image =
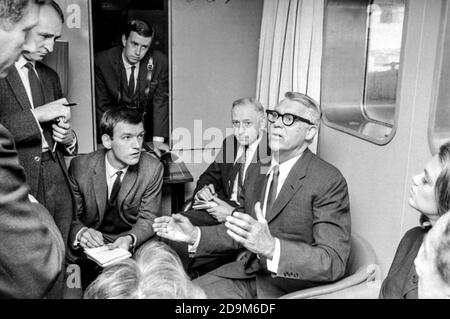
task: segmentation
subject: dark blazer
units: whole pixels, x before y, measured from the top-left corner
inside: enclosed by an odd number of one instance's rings
[[[277,274],[273,275],[267,271],[265,258],[258,259],[255,254],[248,252],[240,260],[225,265],[213,271],[213,274],[227,278],[249,278],[256,277],[256,285],[259,298],[275,298],[290,292],[338,280],[343,276],[350,251],[350,230],[351,226],[348,191],[346,182],[339,170],[317,157],[307,149],[291,170],[271,210],[266,215],[271,235],[280,239],[280,260]],[[201,237],[196,256],[208,255],[220,252],[242,249],[241,245],[234,241],[227,234],[224,225],[201,227]],[[251,164],[245,186],[253,185],[244,189],[245,212],[251,214],[255,219],[254,208],[255,203],[262,200],[267,181],[266,174],[270,164]]]
[[[12,134],[19,154],[19,158],[25,170],[26,177],[31,189],[31,194],[37,195],[39,179],[40,164],[42,149],[42,140],[39,126],[31,111],[31,106],[23,84],[17,70],[14,66],[5,79],[0,79],[0,114],[0,122],[8,128]],[[44,92],[45,104],[63,97],[60,84],[59,78],[56,72],[44,64],[36,62],[36,70],[41,81]],[[69,184],[66,165],[64,158],[65,155],[76,155],[76,151],[72,154],[68,154],[66,148],[59,143],[56,148],[56,158]],[[51,123],[44,123],[42,126],[47,141],[52,150],[54,141],[51,137],[52,133]]]
[[[61,269],[65,254],[63,241],[59,231],[49,213],[42,205],[28,201],[29,188],[26,182],[23,168],[19,163],[12,136],[5,127],[0,124],[0,256],[0,298],[43,298],[52,286]],[[5,105],[0,105],[1,109]]]
[[[429,228],[415,227],[408,231],[401,240],[398,247],[393,261],[390,268],[387,276],[384,280],[380,290],[379,298],[384,299],[418,299],[418,276],[416,272],[414,262],[424,238]]]
[[[221,200],[230,200],[233,188],[231,177],[232,169],[236,158],[239,145],[234,135],[230,135],[223,140],[222,147],[215,160],[200,176],[193,194],[193,196],[206,185],[213,184],[216,192]],[[267,145],[267,132],[263,131],[261,141],[256,151],[251,163],[255,163],[266,158],[270,154]],[[248,175],[248,168],[246,174],[246,179]]]
[[[119,103],[134,105],[146,110],[150,116],[146,116],[145,127],[149,134],[154,136],[169,137],[169,109],[168,76],[168,61],[166,56],[162,52],[155,50],[150,50],[146,56],[140,61],[140,65],[138,79],[134,96],[129,96],[126,74],[122,58],[123,46],[118,46],[96,54],[95,59],[95,87],[97,124],[99,123],[102,115],[108,108],[116,106]],[[150,83],[147,78],[147,66],[151,55],[153,58],[153,70]]]
[[[123,179],[118,196],[119,214],[122,219],[129,227],[127,231],[113,235],[103,237],[108,241],[113,241],[117,238],[130,233],[136,235],[136,246],[140,245],[154,234],[152,226],[154,218],[160,215],[160,209],[163,169],[163,165],[155,158],[148,154],[143,152],[138,164],[129,167]],[[107,198],[107,188],[105,166],[105,158],[106,150],[104,149],[74,158],[69,166],[69,174],[76,201],[76,215],[71,227],[68,244],[73,245],[77,234],[82,227],[87,227],[97,229],[103,221]]]

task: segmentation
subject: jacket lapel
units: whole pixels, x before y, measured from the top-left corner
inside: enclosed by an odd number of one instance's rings
[[[100,154],[94,169],[94,173],[92,177],[93,187],[98,210],[99,218],[100,222],[103,220],[104,212],[105,214],[107,195],[108,197],[107,188],[106,178],[105,157],[105,153],[100,151],[99,155]]]
[[[292,168],[277,197],[273,205],[272,211],[266,213],[266,219],[269,224],[282,210],[286,206],[297,191],[302,187],[303,183],[303,179],[306,175],[307,168],[313,156],[309,149],[306,149],[303,154]]]
[[[118,196],[118,204],[120,209],[122,207],[126,197],[128,195],[132,188],[135,184],[137,180],[138,175],[137,173],[138,169],[138,165],[134,165],[129,167],[122,181]]]
[[[24,110],[31,109],[31,104],[30,102],[24,86],[22,82],[19,74],[16,68],[12,67],[10,70],[8,75],[6,79],[10,86],[22,109]]]

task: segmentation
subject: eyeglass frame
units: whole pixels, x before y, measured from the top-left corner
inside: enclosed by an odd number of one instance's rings
[[[288,113],[286,113],[282,114],[274,110],[266,110],[267,118],[267,120],[271,123],[275,123],[277,119],[281,117],[282,121],[283,124],[288,127],[292,126],[296,121],[298,121],[311,125],[316,125],[310,121],[310,120],[294,114]],[[292,123],[290,124],[286,124],[284,119],[286,115],[289,115],[293,117],[294,119]],[[269,120],[269,116],[273,114],[277,114],[277,118],[273,121]]]

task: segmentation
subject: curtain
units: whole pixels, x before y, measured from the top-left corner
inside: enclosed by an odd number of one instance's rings
[[[257,92],[256,96],[266,108],[273,108],[284,96],[284,92],[291,91],[303,93],[313,98],[320,103],[320,77],[321,67],[324,0],[264,0],[258,67]],[[312,151],[316,151],[316,141],[310,147]]]

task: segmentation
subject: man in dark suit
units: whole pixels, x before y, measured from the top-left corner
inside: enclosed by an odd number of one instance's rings
[[[191,221],[196,221],[198,226],[203,225],[212,225],[224,222],[230,207],[237,207],[242,189],[246,179],[246,174],[251,163],[255,163],[268,156],[267,149],[267,135],[264,130],[265,126],[265,117],[264,108],[261,103],[253,98],[244,98],[236,100],[232,104],[231,115],[233,130],[234,134],[225,138],[222,144],[222,147],[215,160],[200,176],[193,194],[194,204],[199,201],[214,201],[219,205],[206,210],[194,210],[189,212],[189,216],[192,217]]]
[[[154,234],[152,226],[154,218],[160,214],[160,208],[163,168],[159,160],[147,153],[141,153],[144,136],[142,113],[135,109],[116,107],[105,112],[101,121],[102,140],[105,148],[92,153],[74,158],[70,165],[69,171],[71,183],[75,195],[76,205],[76,215],[72,223],[70,234],[70,243],[74,257],[81,267],[82,280],[85,287],[99,272],[86,262],[81,248],[96,248],[108,243],[112,247],[118,247],[131,250],[145,242]]]
[[[107,109],[121,105],[127,105],[138,108],[145,112],[144,125],[146,132],[146,141],[152,142],[155,147],[155,151],[159,154],[159,150],[165,151],[169,150],[167,143],[169,134],[168,63],[167,57],[160,51],[150,49],[154,34],[153,28],[144,21],[136,20],[130,20],[122,36],[122,45],[99,53],[95,57],[95,78],[96,112],[97,123],[99,123],[102,115]],[[98,130],[96,138],[100,141],[101,135]]]
[[[248,174],[248,187],[244,190],[245,204],[242,210],[235,210],[223,225],[204,227],[195,227],[183,216],[162,217],[155,220],[154,228],[158,235],[165,238],[189,242],[193,256],[209,255],[217,252],[243,249],[244,253],[239,260],[227,264],[197,279],[197,283],[202,287],[209,298],[275,298],[287,293],[337,280],[343,276],[350,251],[350,215],[347,185],[344,178],[336,168],[320,159],[310,152],[308,147],[316,134],[320,119],[320,110],[316,102],[303,94],[288,92],[283,100],[272,110],[268,110],[269,132],[269,146],[272,152],[270,164],[252,165]]]
[[[30,202],[28,195],[29,191],[23,168],[20,164],[11,133],[0,123],[0,239],[1,243],[0,248],[0,298],[40,298],[45,297],[61,270],[64,258],[64,244],[58,229],[47,210],[40,204]],[[0,78],[6,77],[8,71],[23,49],[34,50],[34,43],[30,41],[25,42],[25,38],[29,30],[38,23],[39,5],[44,1],[26,0],[0,0],[0,45],[2,49],[0,55]],[[0,109],[6,106],[1,102]]]
[[[73,213],[73,195],[70,188],[64,156],[75,155],[76,151],[76,139],[70,124],[70,108],[63,105],[68,102],[62,95],[59,78],[56,72],[40,62],[47,54],[53,51],[55,40],[61,36],[63,17],[62,11],[56,3],[53,1],[42,6],[39,15],[38,25],[30,31],[29,39],[35,43],[36,49],[32,51],[25,50],[16,63],[6,78],[0,81],[0,102],[3,106],[0,110],[0,122],[10,130],[14,138],[21,162],[24,167],[27,180],[31,188],[31,194],[43,205],[48,209],[57,224],[66,243]]]

